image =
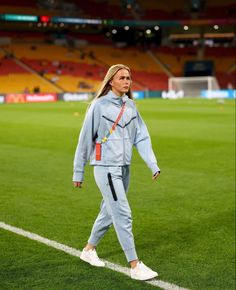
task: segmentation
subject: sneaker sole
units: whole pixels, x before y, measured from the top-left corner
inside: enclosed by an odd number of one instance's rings
[[[89,259],[88,261],[85,257],[84,258],[81,254],[80,259],[83,260],[85,262],[86,262],[93,266],[98,267],[104,267],[105,265],[106,264],[102,265],[99,265],[91,263]]]
[[[151,275],[146,278],[140,278],[135,276],[131,276],[131,279],[143,281],[150,280],[158,276],[157,272],[156,274]]]

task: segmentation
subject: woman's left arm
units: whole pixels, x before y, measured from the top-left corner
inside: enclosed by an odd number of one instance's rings
[[[153,179],[155,179],[159,176],[160,172],[160,169],[157,164],[157,161],[152,148],[151,139],[146,126],[140,115],[138,111],[137,112],[137,125],[134,143],[134,145],[137,149],[140,155],[147,165],[151,170],[153,175]]]

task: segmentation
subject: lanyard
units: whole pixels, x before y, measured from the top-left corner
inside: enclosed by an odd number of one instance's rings
[[[112,134],[116,127],[124,112],[125,107],[126,103],[125,101],[122,106],[121,110],[116,120],[107,134],[102,140],[101,143],[105,143],[111,134]]]

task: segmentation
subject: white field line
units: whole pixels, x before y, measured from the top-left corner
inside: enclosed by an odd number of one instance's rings
[[[50,240],[41,236],[22,229],[7,224],[3,222],[0,222],[0,228],[7,230],[14,233],[28,238],[47,245],[51,247],[64,252],[72,256],[79,257],[80,257],[81,253],[81,251],[63,244],[57,242],[53,240]],[[188,289],[180,287],[176,285],[170,283],[155,279],[149,281],[145,281],[145,283],[152,284],[150,285],[156,286],[162,289],[169,290],[188,290]],[[104,261],[106,265],[105,267],[115,271],[118,272],[122,273],[128,276],[130,276],[130,271],[127,267],[123,267],[119,265],[103,260]]]

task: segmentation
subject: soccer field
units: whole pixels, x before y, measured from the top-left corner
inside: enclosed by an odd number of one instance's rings
[[[151,173],[134,148],[130,189],[128,194],[133,216],[133,228],[138,255],[141,260],[159,273],[159,279],[190,289],[209,290],[223,290],[234,289],[234,249],[235,171],[235,102],[231,100],[220,103],[215,100],[189,99],[174,100],[152,99],[135,101],[148,127],[159,165],[162,171],[160,178],[155,183],[151,178]],[[99,210],[101,195],[94,182],[92,167],[86,166],[85,181],[81,190],[73,188],[71,180],[74,153],[87,104],[78,102],[74,103],[58,102],[57,103],[19,104],[4,104],[0,106],[0,221],[81,250],[86,242],[95,218]],[[144,282],[134,281],[122,274],[108,269],[99,269],[91,267],[77,258],[0,228],[0,289],[69,289],[160,289]],[[128,266],[112,227],[99,245],[97,250],[100,257],[116,264]]]

